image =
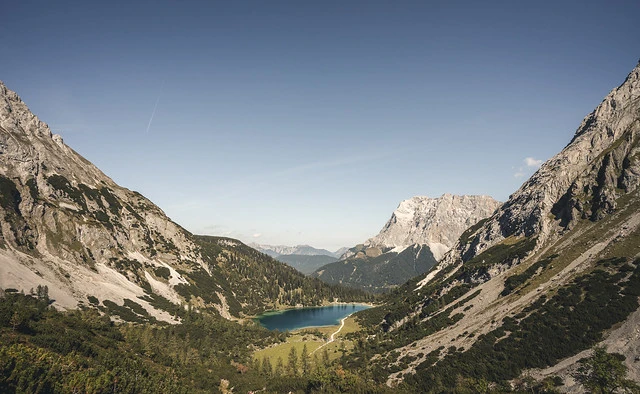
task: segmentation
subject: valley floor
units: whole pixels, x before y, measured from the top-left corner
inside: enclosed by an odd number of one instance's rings
[[[354,346],[353,341],[344,338],[347,334],[359,331],[360,327],[353,316],[349,316],[342,319],[340,325],[308,328],[293,331],[293,334],[287,338],[286,342],[270,346],[270,347],[256,351],[253,356],[255,360],[262,362],[268,358],[274,367],[280,357],[286,363],[292,348],[295,348],[298,355],[302,353],[304,347],[306,344],[312,367],[315,367],[314,363],[318,362],[322,362],[324,357],[328,357],[329,362],[340,358],[343,354],[347,354]]]

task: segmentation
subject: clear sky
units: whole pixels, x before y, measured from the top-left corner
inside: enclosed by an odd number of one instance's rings
[[[160,206],[174,220],[192,232],[235,237],[250,242],[291,245],[305,243],[330,249],[357,244],[376,234],[401,200],[417,195],[486,194],[505,201],[539,165],[564,147],[581,121],[611,89],[621,83],[640,58],[640,1],[631,1],[249,1],[22,1],[0,2],[0,79],[23,98],[29,107],[72,147],[121,185],[140,192]]]

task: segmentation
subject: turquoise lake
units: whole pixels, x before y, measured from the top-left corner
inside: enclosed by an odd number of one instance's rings
[[[339,324],[341,319],[353,313],[370,308],[370,306],[359,304],[342,304],[319,307],[312,307],[291,309],[275,312],[270,312],[257,316],[256,319],[261,325],[270,330],[289,331],[303,328],[335,325]]]

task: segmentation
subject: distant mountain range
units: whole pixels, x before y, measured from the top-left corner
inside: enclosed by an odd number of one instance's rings
[[[379,234],[345,252],[341,257],[340,261],[320,267],[311,275],[328,283],[352,286],[375,292],[386,291],[395,287],[418,275],[425,273],[452,247],[464,230],[493,213],[500,203],[489,196],[459,196],[445,194],[438,198],[433,198],[418,196],[401,202]]]
[[[334,252],[324,249],[320,249],[307,245],[288,246],[282,245],[269,245],[253,243],[248,244],[255,249],[270,256],[275,257],[286,255],[323,256],[329,256],[339,258],[348,248],[341,248]]]
[[[318,268],[330,263],[337,261],[340,256],[349,248],[341,248],[334,252],[331,252],[325,249],[318,249],[308,245],[287,246],[283,245],[264,245],[252,243],[249,245],[257,250],[270,256],[296,269],[307,276],[312,273]]]
[[[280,255],[273,258],[284,263],[296,269],[305,275],[309,275],[311,274],[320,267],[337,261],[337,258],[325,255],[304,255],[293,254],[289,255]]]

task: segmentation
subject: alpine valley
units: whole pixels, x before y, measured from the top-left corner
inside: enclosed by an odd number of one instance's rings
[[[548,161],[503,204],[484,196],[415,197],[401,203],[379,235],[345,252],[340,260],[317,270],[313,279],[234,239],[189,234],[141,194],[122,188],[70,148],[28,109],[16,94],[0,84],[0,288],[0,392],[177,392],[477,393],[500,392],[639,392],[640,368],[640,74],[640,64],[581,123],[567,147]],[[269,332],[250,318],[269,309],[327,304],[335,301],[373,303],[377,306],[343,319],[339,328],[313,328],[292,333]]]

